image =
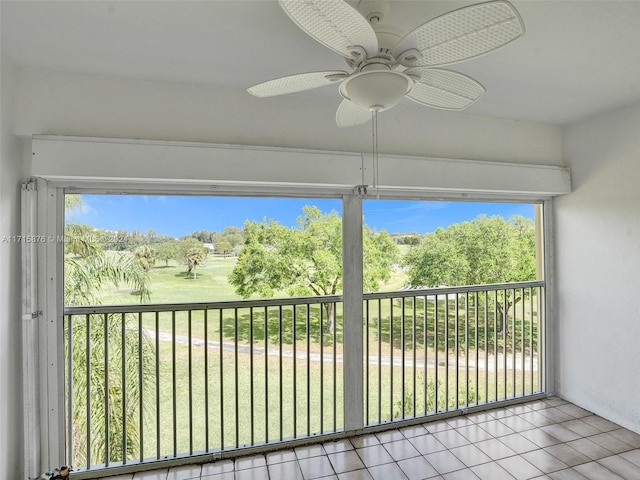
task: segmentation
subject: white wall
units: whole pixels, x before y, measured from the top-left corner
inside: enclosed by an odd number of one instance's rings
[[[16,131],[20,135],[45,134],[201,142],[359,152],[371,152],[371,124],[349,128],[340,128],[335,125],[335,113],[339,100],[328,101],[325,95],[301,94],[261,99],[250,96],[242,86],[236,89],[223,89],[212,86],[185,85],[142,81],[128,81],[105,77],[22,70],[18,77]],[[419,106],[408,101],[379,116],[379,147],[381,153],[562,166],[561,131],[558,127],[526,122],[478,117],[461,112],[446,112]]]
[[[26,166],[21,157],[21,141],[11,133],[13,113],[13,95],[14,73],[9,65],[3,64],[0,67],[0,385],[2,389],[0,396],[0,478],[21,478],[23,457],[22,450],[22,368],[21,345],[21,293],[20,244],[3,242],[1,237],[20,235],[20,184],[24,178]]]
[[[638,379],[640,360],[640,182],[640,103],[627,108],[597,117],[566,129],[564,139],[565,156],[572,171],[573,193],[555,199],[555,223],[557,291],[557,345],[556,384],[558,395],[640,433],[640,383]]]

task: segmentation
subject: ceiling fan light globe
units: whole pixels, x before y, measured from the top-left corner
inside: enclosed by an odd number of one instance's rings
[[[388,70],[382,71],[373,71],[363,72],[353,76],[344,81],[341,86],[340,91],[343,97],[351,101],[359,107],[372,111],[380,112],[392,108],[397,105],[404,96],[410,91],[413,86],[413,80],[406,75],[400,72]]]

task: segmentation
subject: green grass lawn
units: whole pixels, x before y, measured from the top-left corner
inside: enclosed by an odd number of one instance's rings
[[[227,278],[237,262],[237,257],[224,257],[209,255],[203,264],[196,269],[196,278],[192,275],[187,275],[186,266],[180,265],[174,260],[169,261],[167,267],[162,261],[149,271],[151,298],[148,303],[191,303],[198,302],[232,300],[241,298],[235,293],[233,286],[228,283]],[[139,303],[139,298],[129,289],[114,290],[110,289],[101,292],[102,305]]]
[[[187,274],[185,265],[178,264],[175,260],[170,260],[166,266],[164,262],[159,263],[149,271],[151,298],[147,303],[185,303],[237,300],[241,299],[227,279],[237,261],[237,257],[223,257],[215,255],[208,255],[203,265],[197,268],[195,277]],[[111,288],[103,290],[100,294],[102,304],[108,305],[140,303],[136,293],[126,288],[115,290]],[[406,283],[406,272],[400,269],[396,269],[392,271],[390,279],[381,285],[379,291],[390,291],[402,288]],[[288,297],[287,291],[276,292],[275,297]]]

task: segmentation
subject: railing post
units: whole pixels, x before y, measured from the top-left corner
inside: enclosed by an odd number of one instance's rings
[[[360,196],[355,194],[343,196],[343,216],[342,221],[343,243],[343,350],[343,365],[344,427],[345,431],[355,430],[364,427],[363,384],[363,298],[362,294],[363,284],[362,261],[363,257],[362,242],[362,201]]]

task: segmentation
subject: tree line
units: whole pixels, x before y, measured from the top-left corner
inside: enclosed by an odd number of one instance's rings
[[[125,266],[132,272],[132,262],[145,273],[162,263],[166,268],[172,259],[186,267],[187,274],[197,275],[197,269],[210,253],[237,256],[237,262],[228,280],[242,299],[252,296],[268,297],[277,291],[287,291],[291,296],[314,295],[333,295],[342,291],[342,220],[337,212],[323,213],[315,206],[305,206],[296,227],[291,228],[273,220],[246,222],[242,228],[229,225],[222,232],[198,230],[179,239],[157,234],[151,230],[146,233],[95,229],[86,225],[69,225],[67,229],[69,262],[78,264],[80,258],[87,266],[90,252],[131,252],[133,260],[128,259]],[[416,233],[392,234],[363,225],[363,291],[374,291],[389,279],[394,269],[403,269],[407,279],[405,288],[424,288],[528,281],[536,278],[535,228],[532,220],[519,216],[508,218],[481,215],[470,221],[453,224],[422,235]],[[100,284],[100,274],[95,269],[84,272],[97,277]],[[144,277],[137,274],[137,289],[144,292],[140,285]],[[406,253],[402,256],[397,245],[403,245]],[[333,319],[332,312],[327,311],[330,324]],[[81,270],[77,264],[72,272]]]
[[[178,238],[163,234],[158,234],[153,230],[143,232],[136,230],[131,232],[121,229],[113,231],[112,230],[91,228],[90,233],[93,242],[105,251],[128,251],[132,252],[139,247],[146,245],[156,247],[162,244],[171,244],[191,238],[198,240],[202,244],[213,244],[216,253],[229,255],[235,253],[245,240],[242,230],[235,226],[227,226],[222,232],[203,230],[198,230]]]

